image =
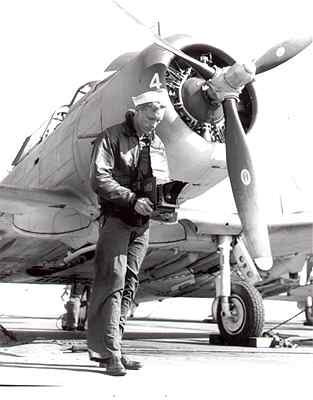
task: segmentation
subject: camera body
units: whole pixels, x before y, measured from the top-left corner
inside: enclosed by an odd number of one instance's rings
[[[157,184],[155,177],[151,176],[135,183],[135,187],[133,189],[137,196],[142,197],[146,197],[150,199],[153,204],[154,212],[151,217],[152,219],[159,220],[168,223],[177,221],[177,214],[176,209],[179,207],[177,203],[177,198],[181,190],[185,185],[186,183],[178,181],[174,181],[168,182],[164,184]]]

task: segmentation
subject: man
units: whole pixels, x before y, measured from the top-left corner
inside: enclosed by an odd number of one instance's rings
[[[95,141],[91,159],[91,183],[93,190],[97,193],[101,210],[99,233],[95,259],[95,274],[88,318],[88,346],[90,359],[100,362],[100,366],[105,366],[109,375],[126,375],[126,369],[141,369],[141,363],[131,360],[121,353],[121,341],[128,313],[138,286],[138,273],[148,247],[149,233],[149,219],[154,210],[152,201],[137,190],[139,177],[153,171],[153,160],[157,160],[159,173],[163,182],[168,179],[167,161],[163,143],[155,133],[156,128],[163,118],[167,101],[167,95],[165,90],[146,92],[132,99],[136,110],[127,112],[124,122],[106,129]]]

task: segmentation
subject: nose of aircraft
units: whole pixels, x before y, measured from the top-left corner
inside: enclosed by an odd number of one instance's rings
[[[200,97],[204,94],[198,90],[192,91],[196,86],[201,84],[200,80],[185,84],[184,99],[195,112],[205,117],[208,108],[212,103],[222,104],[225,120],[225,136],[227,168],[236,205],[251,255],[260,269],[269,270],[272,266],[272,257],[267,224],[265,218],[265,211],[259,193],[256,176],[249,148],[246,141],[246,136],[239,117],[236,103],[239,95],[246,84],[254,80],[255,75],[269,70],[276,67],[290,59],[307,47],[312,41],[311,37],[287,40],[271,48],[255,61],[246,65],[237,64],[221,69],[210,66],[186,54],[155,34],[134,16],[114,1],[116,5],[139,25],[145,28],[147,32],[152,38],[155,44],[181,58],[201,76],[206,83],[208,88],[206,93],[207,101]]]

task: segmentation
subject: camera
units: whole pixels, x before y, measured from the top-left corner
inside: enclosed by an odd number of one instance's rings
[[[177,198],[182,189],[186,184],[185,182],[177,181],[171,181],[164,184],[156,184],[156,178],[152,176],[144,179],[140,182],[137,182],[137,186],[135,189],[136,194],[140,196],[149,198],[153,204],[154,212],[151,217],[153,219],[158,220],[169,223],[177,221],[177,214],[176,210],[178,207]]]

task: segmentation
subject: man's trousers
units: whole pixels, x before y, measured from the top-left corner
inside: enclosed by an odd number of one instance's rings
[[[121,340],[129,309],[134,298],[138,287],[138,274],[148,247],[149,235],[148,225],[141,227],[133,227],[126,224],[117,217],[107,217],[100,225],[94,265],[95,269],[94,281],[88,313],[88,331],[87,338],[90,358],[97,361],[109,358],[113,356],[121,357]]]

